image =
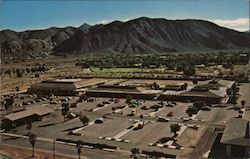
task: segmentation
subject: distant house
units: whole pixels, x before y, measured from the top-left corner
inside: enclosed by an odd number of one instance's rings
[[[220,141],[221,143],[226,145],[226,153],[227,157],[233,158],[237,157],[244,158],[249,158],[250,156],[250,123],[248,120],[238,119],[240,118],[235,118],[230,120],[223,133],[222,137]]]

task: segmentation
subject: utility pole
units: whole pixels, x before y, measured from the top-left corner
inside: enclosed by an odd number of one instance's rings
[[[53,141],[53,159],[55,159],[55,138]]]

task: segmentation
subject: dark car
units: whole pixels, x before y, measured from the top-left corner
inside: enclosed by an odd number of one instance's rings
[[[69,106],[72,107],[77,107],[77,103],[73,103]]]
[[[100,103],[96,105],[98,106],[96,107],[103,107],[105,105]]]
[[[151,109],[147,106],[143,106],[142,108],[141,106],[141,109],[146,110]]]

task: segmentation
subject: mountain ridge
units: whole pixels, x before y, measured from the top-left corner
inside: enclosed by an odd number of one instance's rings
[[[145,17],[134,19],[126,22],[116,21],[106,24],[102,24],[91,27],[88,33],[83,33],[75,35],[55,47],[54,50],[57,53],[76,53],[99,52],[103,52],[107,51],[125,53],[151,53],[175,51],[199,51],[232,49],[249,48],[250,45],[248,36],[244,33],[221,27],[211,22],[203,20],[193,20],[189,19],[185,20],[169,20],[162,18],[153,19]]]
[[[250,43],[250,39],[249,34],[222,27],[208,21],[195,19],[175,20],[170,20],[162,18],[155,18],[141,17],[124,22],[118,20],[105,24],[99,24],[92,26],[85,23],[78,27],[64,27],[66,28],[51,27],[47,29],[29,30],[18,32],[8,29],[0,31],[0,40],[1,58],[7,59],[30,58],[36,58],[45,57],[52,54],[57,55],[64,54],[69,55],[73,54],[96,53],[101,53],[105,52],[114,53],[156,53],[184,51],[202,51],[225,50],[249,49]]]

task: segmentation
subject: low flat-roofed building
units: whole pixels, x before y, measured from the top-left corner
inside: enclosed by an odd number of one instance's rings
[[[208,80],[210,81],[205,81],[201,83],[196,86],[191,86],[186,88],[188,89],[182,91],[180,90],[168,90],[166,91],[162,94],[162,98],[166,100],[170,100],[183,101],[183,102],[188,101],[192,102],[199,101],[203,101],[209,103],[219,103],[223,100],[224,102],[224,99],[228,99],[227,96],[227,89],[232,87],[232,86],[234,83],[234,81],[224,80]]]
[[[132,85],[101,85],[95,88],[91,88],[86,90],[86,94],[91,97],[101,97],[120,98],[125,98],[128,96],[132,96],[133,98],[144,99],[152,99],[159,94],[163,92],[160,90],[153,90],[147,89],[144,87],[139,87]]]
[[[35,84],[31,86],[28,90],[28,93],[39,93],[48,95],[52,93],[52,94],[57,95],[65,95],[72,96],[77,94],[78,92],[77,90],[93,86],[107,82],[109,80],[92,78],[90,79],[58,79],[43,81],[40,83]]]
[[[51,109],[46,107],[40,106],[34,106],[32,107],[26,108],[26,109],[22,111],[9,114],[5,116],[4,115],[3,124],[4,124],[3,127],[8,128],[15,126],[21,125],[26,123],[28,121],[34,121],[39,120],[44,116],[48,115],[52,112],[55,111]]]
[[[234,155],[242,155],[242,157],[246,158],[250,157],[250,122],[247,120],[242,119],[238,118],[234,118],[230,120],[223,133],[222,137],[220,141],[221,143],[226,145],[226,155],[229,157],[240,157]],[[239,154],[239,152],[243,153],[244,154]]]

